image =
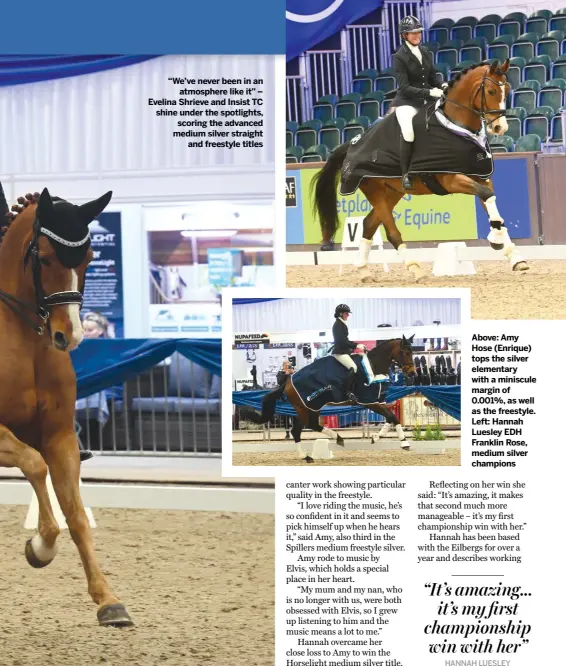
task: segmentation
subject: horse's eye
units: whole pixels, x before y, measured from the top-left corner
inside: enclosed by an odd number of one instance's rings
[[[496,92],[495,90],[489,90],[489,95],[493,96],[497,93]]]
[[[51,266],[51,262],[48,258],[42,257],[40,260],[41,264],[48,267]]]

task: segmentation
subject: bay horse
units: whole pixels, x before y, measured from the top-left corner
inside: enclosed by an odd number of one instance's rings
[[[490,134],[501,135],[507,131],[508,125],[504,116],[506,99],[510,89],[506,74],[510,65],[508,58],[501,66],[497,60],[491,64],[482,63],[464,70],[448,83],[444,94],[442,112],[453,124],[477,134],[484,126]],[[372,177],[362,179],[359,187],[372,206],[372,210],[364,219],[359,258],[355,265],[364,280],[369,277],[367,266],[373,238],[379,226],[383,224],[387,238],[404,261],[405,265],[417,281],[424,276],[419,261],[407,257],[407,248],[396,225],[393,210],[405,194],[401,184],[401,178],[388,178]],[[488,239],[492,248],[501,252],[509,261],[513,271],[525,271],[529,267],[510,238],[502,217],[497,209],[492,180],[469,176],[459,173],[434,173],[436,180],[447,193],[478,196],[487,213],[491,227]],[[314,177],[312,185],[314,189],[314,212],[319,218],[324,244],[331,243],[338,227],[337,196],[337,181],[350,144],[346,143],[334,150],[323,168]],[[414,177],[414,195],[434,194],[420,177]],[[396,122],[394,114],[380,122],[392,124]]]
[[[343,438],[336,432],[320,424],[320,412],[306,407],[301,397],[293,385],[293,379],[300,375],[300,370],[290,377],[286,383],[263,397],[262,402],[262,411],[255,422],[266,423],[274,417],[277,400],[281,399],[284,395],[297,412],[298,419],[294,418],[291,432],[297,445],[297,454],[308,463],[312,463],[313,459],[304,452],[301,445],[301,434],[304,427],[323,434],[332,439],[340,446],[344,446]],[[394,361],[400,366],[405,374],[415,375],[412,347],[414,335],[409,338],[404,337],[390,340],[381,341],[372,349],[367,352],[367,358],[375,375],[388,375],[390,364]],[[386,419],[386,423],[374,439],[378,439],[385,434],[393,426],[401,443],[401,448],[406,451],[410,450],[410,445],[405,444],[405,435],[399,421],[393,412],[387,408],[385,402],[378,402],[370,404],[348,401],[337,403],[326,403],[330,405],[351,406],[359,405],[364,409],[369,409],[375,413],[382,415]]]
[[[39,507],[38,531],[25,544],[25,557],[32,567],[41,568],[51,563],[58,552],[57,541],[60,531],[51,506],[46,483],[47,472],[51,476],[56,496],[67,522],[70,534],[78,549],[87,579],[89,593],[97,607],[99,625],[125,626],[133,623],[125,607],[112,592],[97,560],[91,531],[79,490],[80,458],[74,423],[76,392],[76,378],[69,352],[79,345],[83,335],[79,312],[82,302],[86,269],[93,256],[88,225],[105,209],[112,197],[112,192],[79,206],[51,196],[46,187],[40,195],[28,195],[17,200],[23,205],[13,207],[17,215],[10,214],[3,190],[0,187],[0,231],[0,338],[2,349],[0,365],[0,467],[18,467],[30,483],[37,496]]]

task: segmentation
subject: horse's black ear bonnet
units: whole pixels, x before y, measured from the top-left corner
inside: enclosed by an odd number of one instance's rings
[[[96,200],[80,206],[74,205],[65,200],[50,196],[46,187],[41,194],[37,207],[33,230],[34,234],[32,244],[37,246],[38,236],[43,235],[48,238],[55,251],[57,258],[65,268],[75,268],[83,262],[90,245],[90,235],[88,225],[109,203],[112,193],[108,193]]]
[[[0,299],[13,311],[21,316],[39,335],[43,335],[50,327],[51,308],[56,305],[73,304],[82,305],[83,297],[82,291],[62,291],[46,295],[42,283],[42,266],[39,250],[39,236],[43,235],[48,238],[61,264],[69,269],[76,268],[84,261],[90,245],[90,236],[88,224],[96,218],[108,204],[112,196],[112,192],[108,192],[98,199],[77,207],[62,199],[52,199],[46,187],[38,198],[32,230],[32,238],[24,257],[24,268],[30,262],[36,301],[34,306],[0,289]],[[0,187],[0,210],[6,202]],[[33,319],[34,316],[40,320],[37,324]]]

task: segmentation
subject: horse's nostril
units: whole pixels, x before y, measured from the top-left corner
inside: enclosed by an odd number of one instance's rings
[[[67,345],[68,347],[68,342],[66,336],[61,332],[56,332],[53,337],[54,342],[57,347],[61,349],[66,349]]]

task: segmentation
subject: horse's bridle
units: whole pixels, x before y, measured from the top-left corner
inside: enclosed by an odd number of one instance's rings
[[[0,289],[0,301],[4,302],[12,311],[24,319],[41,337],[49,327],[50,309],[56,305],[77,304],[82,307],[83,299],[83,291],[70,291],[56,292],[46,297],[41,280],[41,261],[39,255],[39,237],[42,233],[61,245],[72,248],[77,248],[86,244],[90,238],[90,232],[80,241],[69,241],[59,236],[50,230],[42,226],[36,209],[36,215],[34,221],[32,239],[26,251],[24,258],[24,271],[30,261],[33,279],[36,301],[35,307]],[[34,322],[34,317],[39,319],[39,323]]]
[[[488,76],[488,69],[484,73],[481,83],[472,99],[472,104],[474,104],[477,97],[481,92],[481,106],[479,110],[472,106],[470,107],[450,99],[445,96],[442,103],[450,102],[450,103],[472,112],[479,116],[483,123],[487,126],[489,126],[501,117],[506,115],[506,109],[486,110],[486,100],[485,89],[486,81],[490,81],[499,87],[501,86],[501,83]],[[508,80],[506,75],[502,73],[504,79],[504,83],[507,84]],[[490,115],[496,115],[493,119],[488,121],[487,116]]]
[[[412,346],[409,344],[404,345],[400,343],[399,358],[393,358],[396,362],[401,368],[405,374],[408,374],[412,366],[409,364],[402,362],[403,352],[412,352]]]
[[[403,362],[403,352],[412,352],[412,344],[408,343],[404,345],[401,340],[399,354],[395,356],[392,355],[391,358],[393,360],[399,365],[405,374],[409,373],[411,369],[411,365]],[[396,341],[394,341],[388,341],[392,343]],[[369,355],[368,358],[369,361]]]

